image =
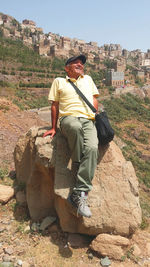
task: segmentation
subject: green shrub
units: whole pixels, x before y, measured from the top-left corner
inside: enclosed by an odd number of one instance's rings
[[[60,70],[64,70],[65,65],[65,61],[62,59],[56,57],[52,60],[52,63],[51,67],[52,65],[52,70],[54,70],[58,69],[60,72]]]
[[[149,134],[143,130],[142,130],[139,135],[138,137],[138,141],[144,144],[148,144],[148,139],[149,141],[148,137],[149,139]]]
[[[26,83],[20,82],[19,85],[19,87],[34,88],[50,88],[51,87],[51,83]]]
[[[8,177],[8,169],[6,168],[0,168],[0,179],[4,179],[7,175]]]
[[[17,74],[13,71],[11,71],[10,75],[15,75]]]

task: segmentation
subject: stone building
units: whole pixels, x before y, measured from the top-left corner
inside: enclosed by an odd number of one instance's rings
[[[124,72],[126,68],[126,63],[124,59],[123,58],[119,58],[121,59],[114,60],[114,70],[117,72]]]
[[[143,59],[141,62],[141,66],[150,66],[150,58],[146,58],[148,59]]]
[[[28,28],[32,31],[30,32],[35,32],[36,27],[36,23],[34,21],[25,19],[26,20],[23,20],[21,25],[22,29]]]
[[[123,49],[122,52],[122,56],[126,58],[128,58],[129,54],[129,51],[125,49]]]
[[[108,71],[107,74],[106,79],[106,83],[108,86],[112,86],[117,87],[124,86],[124,72],[115,72],[114,69],[112,69]]]
[[[136,73],[136,77],[141,78],[139,79],[144,80],[145,76],[145,75],[144,71],[141,71],[137,70]]]

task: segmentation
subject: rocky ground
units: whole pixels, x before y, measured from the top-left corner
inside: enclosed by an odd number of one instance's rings
[[[61,230],[57,220],[48,227],[43,230],[39,230],[33,226],[29,216],[27,207],[23,201],[18,202],[19,197],[15,196],[5,204],[0,204],[0,267],[4,266],[43,267],[50,267],[52,266],[59,267],[63,266],[68,267],[81,267],[100,266],[123,267],[134,267],[139,266],[150,267],[150,246],[149,229],[146,231],[139,230],[135,237],[137,246],[135,248],[135,253],[132,251],[128,251],[124,258],[120,261],[105,259],[106,261],[94,251],[88,248],[93,238],[88,236],[71,234],[66,233]],[[5,99],[0,99],[0,165],[1,175],[0,184],[5,185],[15,186],[15,172],[13,160],[13,153],[15,145],[19,136],[25,133],[32,125],[39,126],[49,125],[49,123],[42,120],[39,117],[36,113],[29,111],[24,111],[20,112],[17,107]],[[10,174],[8,178],[4,176],[5,169]]]

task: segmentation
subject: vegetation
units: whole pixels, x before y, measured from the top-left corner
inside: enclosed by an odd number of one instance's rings
[[[107,100],[103,101],[104,106],[108,113],[111,120],[112,120],[112,124],[115,130],[116,135],[122,139],[126,145],[122,150],[124,155],[126,159],[131,161],[136,171],[137,176],[140,182],[144,183],[150,189],[150,166],[149,162],[141,158],[141,152],[137,148],[133,142],[123,136],[126,134],[134,140],[135,138],[133,134],[137,126],[135,123],[127,126],[125,126],[120,129],[117,125],[126,121],[134,119],[134,121],[140,122],[144,123],[145,127],[147,127],[147,131],[143,129],[140,130],[137,140],[140,143],[145,144],[149,144],[149,134],[148,130],[150,126],[150,105],[148,99],[141,99],[136,96],[130,94],[121,96],[120,98],[111,98],[111,100]]]
[[[136,96],[134,96],[128,93],[128,94],[120,96],[120,98],[111,98],[111,101],[107,100],[103,101],[103,103],[105,107],[108,111],[112,120],[113,120],[116,122],[121,122],[128,119],[128,120],[133,118],[133,117],[137,119],[138,121],[147,123],[148,125],[150,121],[150,105],[146,103],[148,102],[144,100],[143,100]]]
[[[55,69],[60,70],[64,70],[65,62],[63,59],[60,59],[55,57],[52,62],[52,70],[57,70]]]
[[[8,38],[4,38],[0,36],[0,60],[3,60],[4,62],[10,59],[23,64],[24,66],[28,66],[32,65],[33,66],[44,67],[49,68],[51,64],[51,63],[50,59],[43,58],[31,49],[25,46],[21,40],[13,40]]]
[[[114,60],[110,59],[105,59],[103,62],[103,63],[106,67],[108,69],[113,69],[114,67]]]
[[[41,96],[39,97],[29,91],[28,91],[21,89],[17,89],[15,95],[15,99],[14,97],[13,103],[17,105],[21,110],[28,109],[38,108],[48,106],[49,104],[47,97],[48,96]]]
[[[20,82],[19,85],[19,87],[34,88],[50,88],[51,87],[51,83],[26,83]]]

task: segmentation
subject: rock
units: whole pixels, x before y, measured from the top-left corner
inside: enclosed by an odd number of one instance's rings
[[[33,223],[31,226],[31,230],[34,231],[39,231],[40,228],[40,224],[38,223]]]
[[[0,233],[4,232],[6,229],[6,227],[0,227]]]
[[[105,232],[127,236],[135,231],[135,229],[141,224],[141,210],[139,202],[138,186],[138,182],[132,163],[125,160],[118,146],[112,141],[108,147],[100,147],[100,160],[97,167],[93,181],[93,188],[89,195],[89,201],[92,214],[91,218],[77,217],[72,214],[72,208],[66,200],[70,191],[74,184],[74,178],[69,164],[70,156],[66,141],[63,136],[57,136],[57,151],[56,156],[55,179],[54,188],[56,196],[55,199],[55,206],[58,216],[60,219],[60,224],[64,232],[65,231],[75,233],[82,233],[92,235],[96,235]]]
[[[30,231],[30,226],[29,225],[25,227],[24,232],[25,233],[31,232]]]
[[[88,256],[89,259],[93,259],[93,254],[91,253],[89,253]]]
[[[99,234],[92,242],[92,243],[90,247],[95,251],[99,253],[98,254],[103,256],[107,256],[113,259],[117,260],[121,260],[121,257],[125,255],[125,250],[129,245],[129,241],[127,238],[116,235],[103,234]]]
[[[111,265],[111,262],[107,256],[103,259],[101,259],[100,264],[101,262],[101,266],[106,267]]]
[[[23,263],[22,260],[18,260],[17,263],[19,266],[22,266]]]
[[[5,255],[2,257],[3,261],[4,262],[12,262],[12,259],[10,255]]]
[[[36,221],[50,215],[52,216],[56,216],[56,212],[54,206],[54,168],[53,170],[55,160],[54,155],[55,148],[54,147],[55,141],[55,137],[51,142],[51,138],[49,136],[44,138],[41,137],[46,129],[41,128],[33,127],[24,135],[20,137],[17,144],[15,148],[14,154],[16,170],[16,175],[19,183],[22,182],[26,184],[26,189],[27,203],[31,217],[35,221]]]
[[[13,254],[14,250],[13,252],[13,248],[9,247],[8,248],[4,248],[4,252],[9,255]]]
[[[66,232],[93,235],[97,235],[101,233],[112,233],[116,235],[120,235],[127,236],[135,232],[135,231],[141,223],[141,210],[139,202],[138,181],[133,167],[131,162],[125,160],[119,147],[113,141],[106,147],[101,147],[99,160],[93,181],[93,188],[89,195],[89,201],[92,214],[92,218],[77,217],[74,213],[72,207],[67,200],[68,196],[74,185],[75,179],[75,172],[72,167],[70,157],[70,152],[65,138],[58,132],[56,136],[51,140],[50,136],[43,138],[41,137],[47,129],[33,127],[26,134],[19,139],[14,152],[14,156],[16,169],[16,175],[18,182],[24,182],[26,186],[27,203],[32,220],[37,221],[48,216],[56,217],[56,211],[59,218],[62,230]]]
[[[42,222],[39,229],[42,231],[44,230],[49,226],[55,221],[56,221],[56,217],[53,217],[49,216],[45,218]]]
[[[8,202],[12,197],[13,199],[14,194],[14,190],[11,186],[1,185],[0,183],[0,203],[4,204]]]
[[[133,248],[133,255],[138,256],[136,257],[141,257],[150,258],[150,233],[149,233],[145,231],[138,230],[134,233],[130,242],[130,247]]]
[[[21,205],[25,205],[26,203],[26,197],[24,192],[22,191],[18,191],[16,194],[16,198],[17,202]]]

